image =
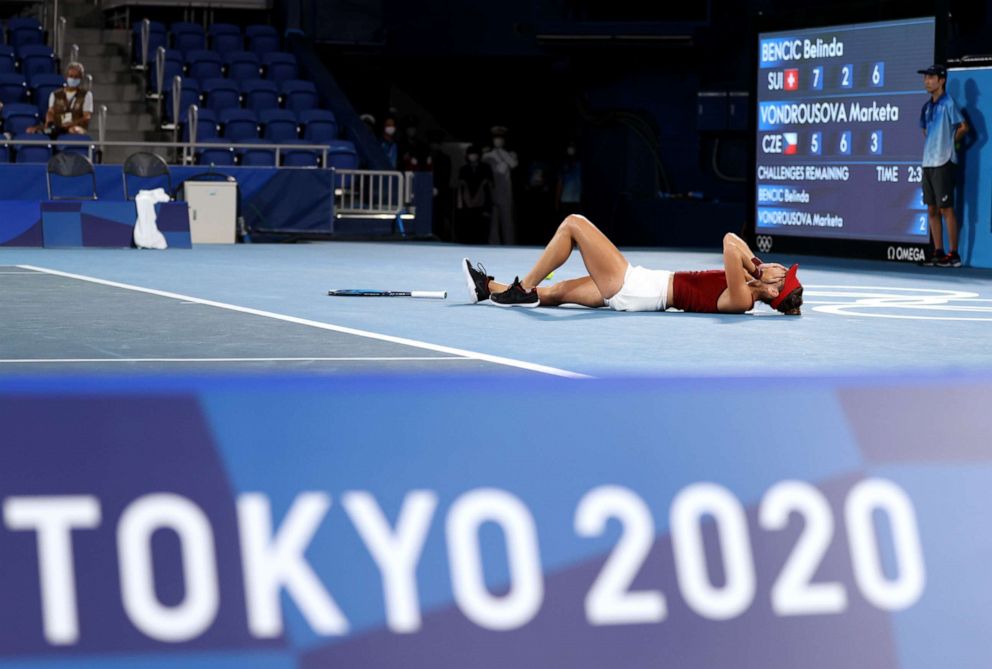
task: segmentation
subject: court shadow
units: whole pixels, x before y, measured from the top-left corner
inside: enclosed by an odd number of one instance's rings
[[[958,181],[963,187],[958,189],[957,209],[961,240],[967,242],[961,246],[967,250],[963,258],[965,265],[970,264],[974,250],[979,220],[981,191],[980,186],[982,175],[981,160],[984,147],[988,140],[986,119],[980,108],[979,100],[981,96],[979,86],[974,78],[970,77],[963,81],[963,97],[964,103],[961,107],[961,112],[969,127],[969,131],[962,140],[962,149],[958,155]],[[949,93],[954,100],[961,100],[962,81],[954,80],[950,86]]]

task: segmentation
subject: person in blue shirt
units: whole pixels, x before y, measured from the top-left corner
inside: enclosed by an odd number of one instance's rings
[[[957,161],[956,145],[968,131],[968,126],[955,102],[945,91],[947,73],[945,66],[936,64],[924,70],[917,71],[923,75],[924,88],[931,96],[921,109],[920,124],[925,139],[922,164],[923,201],[928,207],[929,227],[935,253],[922,264],[946,267],[961,267],[961,261],[958,251],[959,226],[953,209],[954,187],[954,172]],[[949,245],[946,254],[943,245],[943,231],[942,220],[946,221]]]

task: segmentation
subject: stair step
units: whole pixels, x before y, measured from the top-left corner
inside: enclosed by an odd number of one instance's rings
[[[94,101],[96,105],[103,101],[134,102],[145,101],[145,96],[144,92],[140,87],[125,85],[102,85],[98,80],[94,85]]]
[[[148,115],[131,115],[114,113],[110,112],[107,117],[106,126],[107,130],[148,131],[155,130],[156,126],[152,118]]]

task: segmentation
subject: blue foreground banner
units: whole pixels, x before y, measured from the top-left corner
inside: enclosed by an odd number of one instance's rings
[[[551,380],[436,378],[120,378],[0,379],[3,466],[0,470],[0,668],[142,668],[547,668],[910,669],[992,667],[987,610],[992,598],[992,531],[987,519],[992,503],[992,378]]]

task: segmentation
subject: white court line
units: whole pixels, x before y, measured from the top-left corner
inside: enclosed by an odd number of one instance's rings
[[[223,358],[48,358],[0,359],[0,364],[61,363],[143,363],[147,362],[166,363],[171,362],[178,363],[195,362],[273,362],[296,361],[425,361],[450,360],[467,361],[471,358],[459,356],[412,356],[408,357],[395,356],[391,357],[245,357]]]
[[[538,364],[497,356],[388,335],[260,310],[153,289],[30,265],[17,265],[17,267],[47,274],[69,278],[107,286],[205,305],[331,331],[409,346],[531,371],[569,378],[592,378],[588,375]]]

